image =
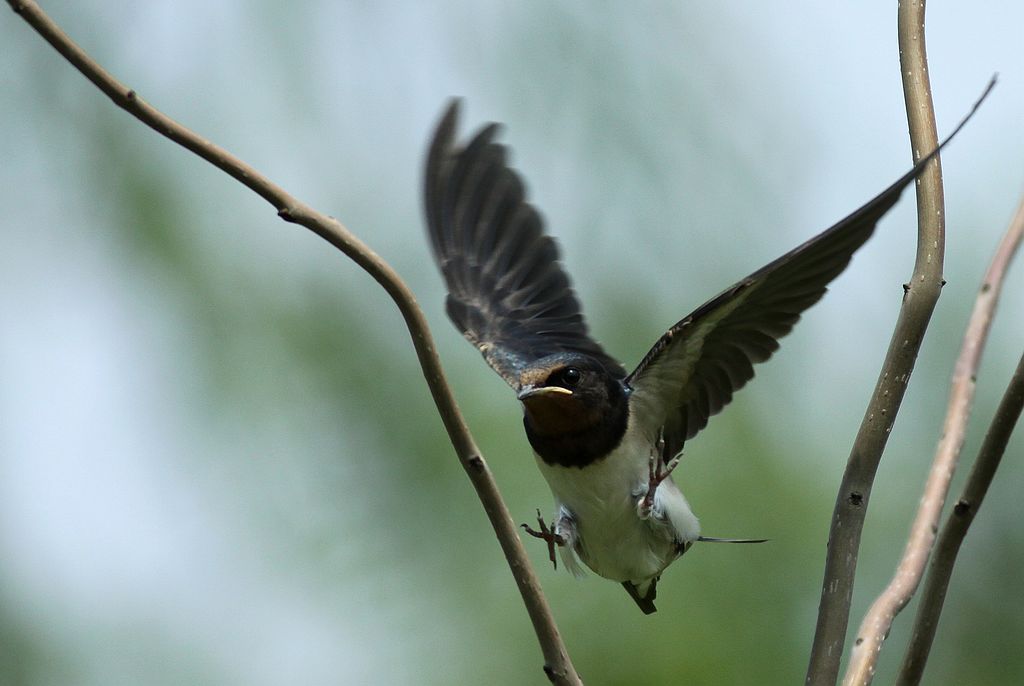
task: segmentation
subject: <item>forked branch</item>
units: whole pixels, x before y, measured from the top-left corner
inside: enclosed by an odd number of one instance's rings
[[[1002,241],[984,278],[965,332],[960,352],[955,365],[947,411],[940,439],[903,555],[889,584],[872,605],[862,621],[844,681],[845,686],[860,686],[871,682],[879,652],[895,617],[905,606],[916,591],[931,553],[939,521],[966,434],[966,430],[975,392],[978,369],[1009,263],[1019,243],[1020,227],[1014,222]]]
[[[960,546],[984,499],[1024,404],[1024,357],[1022,357],[993,419],[960,497],[950,513],[939,537],[928,571],[928,575],[917,612],[911,638],[896,682],[903,686],[912,686],[920,682],[935,634],[949,583]],[[972,320],[990,317],[999,295],[1007,268],[1024,237],[1024,198],[998,248],[981,286]]]

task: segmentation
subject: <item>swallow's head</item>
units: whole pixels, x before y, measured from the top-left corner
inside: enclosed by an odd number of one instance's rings
[[[604,449],[610,450],[617,442],[624,430],[628,413],[625,386],[595,358],[575,353],[557,353],[538,360],[521,372],[518,397],[524,407],[526,428],[535,449],[544,458],[553,450],[564,453],[571,446],[583,447],[593,439]],[[549,444],[558,444],[559,448],[551,448]],[[541,444],[549,447],[542,450]]]

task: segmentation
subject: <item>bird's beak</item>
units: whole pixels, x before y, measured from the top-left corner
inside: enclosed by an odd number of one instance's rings
[[[521,401],[525,401],[529,399],[542,396],[565,395],[572,396],[572,391],[568,389],[557,386],[539,386],[527,385],[520,390],[517,397]]]

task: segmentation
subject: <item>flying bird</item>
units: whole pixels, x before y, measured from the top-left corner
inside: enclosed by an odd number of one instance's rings
[[[553,239],[545,233],[541,214],[527,201],[523,181],[508,165],[506,148],[495,141],[498,125],[486,125],[464,145],[456,140],[459,100],[454,100],[440,121],[429,148],[424,187],[426,221],[433,254],[447,286],[446,312],[453,323],[516,393],[524,411],[524,426],[537,463],[555,498],[555,513],[550,529],[538,515],[540,530],[524,529],[548,542],[552,563],[556,546],[567,569],[581,574],[580,561],[601,577],[620,582],[645,614],[654,612],[657,583],[664,570],[698,541],[760,542],[702,537],[699,521],[670,475],[684,447],[754,375],[754,365],[768,360],[805,311],[825,294],[827,285],[841,273],[903,191],[965,123],[970,114],[939,147],[879,195],[830,228],[719,293],[668,329],[630,373],[592,338]]]

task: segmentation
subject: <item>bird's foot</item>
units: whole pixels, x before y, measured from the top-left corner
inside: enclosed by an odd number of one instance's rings
[[[566,541],[565,537],[559,534],[552,528],[548,528],[538,508],[537,513],[537,519],[540,530],[534,530],[526,523],[520,525],[530,536],[544,540],[548,545],[549,558],[556,570],[557,568],[557,560],[555,550],[556,546],[560,547],[566,545]]]
[[[653,513],[656,492],[661,483],[667,479],[678,465],[681,459],[682,453],[666,460],[664,437],[660,435],[649,457],[649,478],[646,492],[637,504],[637,512],[640,519],[645,520],[649,519]]]

